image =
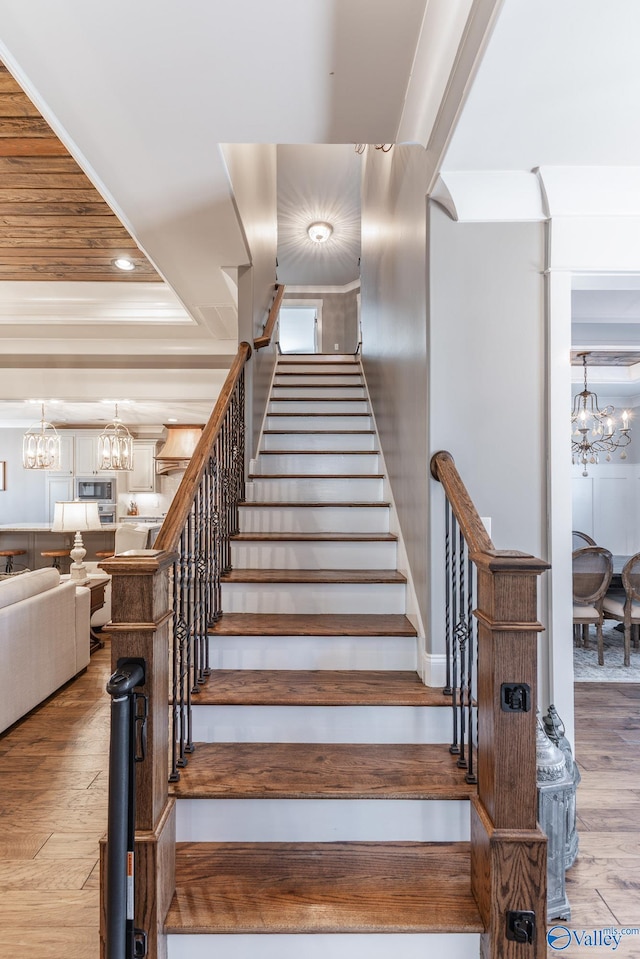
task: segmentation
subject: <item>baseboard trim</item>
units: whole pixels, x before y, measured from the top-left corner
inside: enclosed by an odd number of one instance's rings
[[[435,687],[444,687],[446,680],[446,656],[443,654],[434,654],[423,652],[420,664],[420,673],[423,683],[428,686]]]

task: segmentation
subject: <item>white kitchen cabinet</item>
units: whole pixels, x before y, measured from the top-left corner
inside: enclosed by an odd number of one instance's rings
[[[73,476],[74,472],[74,464],[75,438],[74,434],[62,431],[58,431],[60,436],[61,444],[60,469],[53,471],[48,471],[49,475],[54,477]]]
[[[99,433],[87,432],[85,433],[77,433],[75,437],[75,475],[83,477],[87,477],[98,474],[97,437]]]
[[[129,492],[157,492],[157,479],[155,459],[157,448],[157,440],[134,440],[133,463],[133,470],[127,474],[128,478],[128,484],[127,488]]]
[[[46,485],[47,501],[47,515],[50,522],[53,522],[56,502],[69,502],[73,500],[74,496],[74,481],[72,476],[66,477],[51,472],[47,477]]]

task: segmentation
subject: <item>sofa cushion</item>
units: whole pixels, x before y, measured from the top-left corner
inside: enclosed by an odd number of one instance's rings
[[[47,567],[25,573],[0,582],[0,609],[55,587],[60,584],[60,574],[58,570],[51,567]]]

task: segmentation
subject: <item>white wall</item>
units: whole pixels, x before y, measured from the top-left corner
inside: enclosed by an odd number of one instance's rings
[[[385,461],[423,622],[427,621],[429,598],[428,561],[428,480],[427,406],[428,384],[426,294],[426,152],[419,146],[399,146],[386,154],[369,149],[363,174],[362,219],[361,300],[363,360]]]
[[[6,489],[0,492],[0,525],[6,525],[10,523],[40,523],[48,522],[46,503],[46,482],[47,472],[38,470],[25,470],[22,466],[22,440],[24,431],[20,429],[0,429],[0,461],[6,462]]]
[[[262,333],[273,298],[276,278],[277,226],[277,198],[276,147],[272,144],[226,144],[223,149],[238,214],[251,261],[239,270],[238,291],[238,320],[239,340],[253,344],[254,338]],[[247,437],[248,445],[247,456],[254,455],[275,359],[275,346],[253,354],[247,379]]]

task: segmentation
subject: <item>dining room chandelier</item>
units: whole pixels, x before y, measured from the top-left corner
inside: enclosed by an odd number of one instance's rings
[[[614,420],[615,410],[611,404],[600,411],[597,394],[588,389],[587,378],[587,353],[581,353],[584,378],[584,390],[574,395],[571,415],[572,431],[572,464],[581,464],[583,468],[582,475],[588,476],[587,465],[597,464],[601,454],[606,454],[606,461],[611,462],[611,453],[621,449],[620,458],[624,460],[627,456],[625,448],[631,442],[628,411],[624,410],[621,415],[622,426],[618,428]]]
[[[25,469],[60,470],[61,448],[61,438],[54,426],[45,420],[44,402],[41,406],[41,419],[39,423],[31,426],[23,436],[23,455],[22,462]]]
[[[108,471],[131,471],[133,467],[133,437],[118,416],[118,406],[116,402],[115,407],[115,415],[113,421],[109,423],[98,437],[98,469]]]

